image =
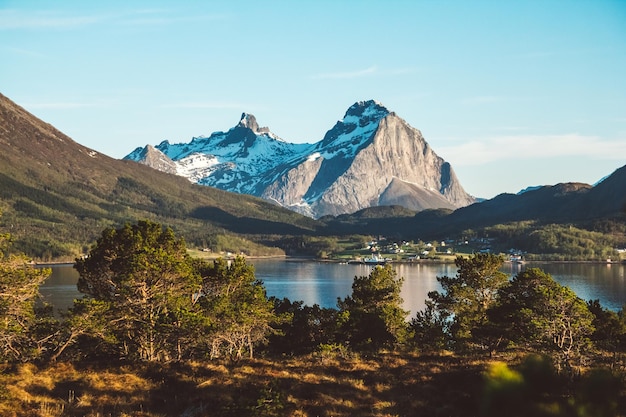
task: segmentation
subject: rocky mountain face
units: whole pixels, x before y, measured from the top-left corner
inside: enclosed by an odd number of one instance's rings
[[[140,151],[137,157],[144,162],[144,164],[149,166],[160,171],[169,173],[174,174],[178,174],[178,165],[172,160],[160,151],[151,146],[152,145],[148,145]]]
[[[153,148],[149,145],[144,148],[138,148],[125,158],[186,177],[194,182],[236,192],[255,195],[315,218],[354,212],[369,207],[387,205],[400,205],[416,211],[435,208],[458,208],[474,203],[475,199],[464,191],[451,166],[432,150],[419,131],[376,101],[355,102],[322,140],[314,144],[297,144],[286,142],[275,135],[267,128],[259,126],[254,116],[244,113],[236,126],[226,132],[216,132],[208,137],[199,137],[186,144],[173,144],[165,141]]]

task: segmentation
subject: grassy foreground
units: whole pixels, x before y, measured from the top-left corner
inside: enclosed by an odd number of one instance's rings
[[[482,386],[482,373],[487,364],[449,356],[426,357],[408,354],[399,355],[388,353],[369,359],[347,358],[324,358],[317,355],[273,361],[263,360],[248,360],[235,363],[139,364],[75,364],[61,363],[39,368],[29,363],[3,370],[0,381],[0,415],[7,416],[235,416],[249,415],[270,416],[388,416],[415,415],[442,416],[471,416],[477,414]]]

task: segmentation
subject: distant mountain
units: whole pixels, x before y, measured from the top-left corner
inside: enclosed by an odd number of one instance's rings
[[[256,195],[264,174],[274,169],[284,161],[292,159],[306,152],[311,146],[307,144],[300,145],[287,143],[270,132],[268,128],[260,128],[253,115],[244,113],[236,126],[226,132],[216,132],[208,137],[198,137],[185,144],[172,144],[167,141],[162,142],[154,148],[150,144],[143,148],[137,148],[123,159],[137,161],[159,170],[165,164],[168,170],[171,163],[177,168],[177,173],[197,183],[235,192]],[[155,149],[161,153],[156,165],[154,159],[145,158],[150,148]],[[169,159],[170,163],[164,163],[165,158]]]
[[[626,214],[626,165],[625,165],[600,181],[590,190],[588,198],[581,202],[581,209],[591,214],[598,216],[614,216],[618,214]]]
[[[459,209],[450,215],[448,220],[455,224],[464,224],[471,227],[525,220],[533,220],[545,223],[583,223],[605,218],[622,217],[626,212],[626,166],[618,169],[595,186],[579,183],[563,183],[551,186],[542,186],[517,195],[509,194],[502,194],[484,202]]]
[[[544,186],[530,186],[521,190],[516,194],[519,195],[520,195],[530,191],[533,191],[541,188]]]
[[[174,174],[178,174],[178,165],[169,158],[159,150],[149,145],[148,145],[139,152],[136,157],[145,162],[144,164],[163,172]]]
[[[401,212],[389,209],[375,213],[369,209],[349,215],[323,219],[331,229],[341,233],[355,233],[364,228],[373,234],[383,234],[400,236],[410,238],[438,239],[457,235],[465,230],[475,230],[496,225],[525,221],[532,221],[538,226],[550,224],[573,224],[591,230],[598,224],[608,220],[623,224],[626,220],[626,166],[618,169],[595,186],[579,183],[563,183],[551,186],[531,187],[518,194],[501,194],[491,199],[454,210],[427,210],[419,213]],[[389,215],[390,210],[395,215]]]
[[[190,143],[174,144],[165,141],[154,147],[163,154],[149,159],[151,147],[138,148],[125,157],[160,170],[173,170],[194,182],[240,193],[255,195],[312,217],[350,213],[372,206],[399,205],[417,211],[436,208],[452,209],[468,205],[477,201],[464,191],[451,166],[432,150],[419,131],[379,103],[371,100],[356,103],[349,108],[341,121],[328,131],[322,140],[314,144],[293,144],[280,139],[267,128],[260,128],[254,116],[244,113],[236,126],[226,132],[217,132],[207,137],[194,138]]]
[[[79,144],[50,125],[40,120],[4,96],[0,94],[0,232],[7,231],[13,234],[16,248],[40,259],[72,259],[92,243],[105,227],[148,218],[170,226],[185,237],[190,244],[200,244],[216,233],[264,234],[298,234],[310,233],[320,225],[313,220],[260,199],[193,184],[179,176],[156,171],[144,165],[114,159]],[[164,171],[174,172],[178,167],[156,149],[147,147],[142,157]]]

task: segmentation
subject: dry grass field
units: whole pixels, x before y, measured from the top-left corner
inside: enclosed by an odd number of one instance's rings
[[[31,363],[3,370],[0,382],[0,416],[231,416],[255,415],[262,416],[400,416],[417,415],[440,416],[471,416],[477,414],[485,362],[474,362],[450,356],[431,357],[386,353],[370,359],[310,356],[271,361],[259,359],[229,363],[145,364],[141,365],[115,364],[75,364],[60,363],[39,368]]]

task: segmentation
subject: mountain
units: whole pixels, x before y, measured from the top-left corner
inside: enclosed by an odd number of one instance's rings
[[[581,225],[604,219],[623,219],[626,212],[626,166],[618,169],[595,186],[581,183],[562,183],[550,186],[544,186],[532,189],[518,195],[508,194],[502,194],[492,199],[457,210],[448,217],[451,227],[477,227],[517,221],[531,220],[543,223],[556,223],[560,224],[569,223]]]
[[[389,215],[390,209],[375,212],[371,209],[362,210],[353,214],[323,219],[331,230],[345,234],[356,233],[360,230],[366,229],[372,234],[394,235],[409,239],[440,239],[457,236],[470,229],[476,231],[499,225],[521,222],[532,222],[533,230],[549,225],[573,225],[586,230],[607,233],[607,228],[626,243],[626,230],[623,225],[626,224],[626,166],[622,166],[594,186],[581,183],[564,183],[553,185],[527,188],[524,192],[516,194],[503,193],[493,198],[454,210],[427,210],[417,213],[393,211],[394,215]]]
[[[582,203],[582,209],[597,215],[606,216],[615,216],[619,213],[626,214],[626,165],[618,169],[608,176],[604,178],[593,186],[589,193],[589,198]]]
[[[13,235],[15,248],[39,259],[73,259],[92,244],[104,228],[147,218],[172,227],[192,245],[201,245],[217,234],[245,234],[250,238],[262,240],[269,234],[308,234],[320,225],[313,220],[255,197],[231,193],[213,188],[196,185],[179,176],[157,171],[146,166],[132,162],[114,159],[81,145],[50,125],[40,120],[4,96],[0,94],[0,229]],[[172,173],[177,166],[156,149],[147,148],[142,157]]]
[[[158,163],[145,157],[152,145],[136,149],[123,159],[137,161],[159,170],[163,164],[175,166],[178,174],[188,178],[193,182],[239,193],[257,195],[256,191],[265,173],[277,167],[282,161],[291,159],[305,152],[311,146],[287,143],[269,131],[266,127],[260,128],[254,116],[244,113],[236,126],[226,132],[216,132],[208,137],[198,137],[186,144],[174,144],[164,141],[155,147],[161,154]]]
[[[226,132],[216,132],[207,137],[193,138],[190,143],[174,144],[164,141],[155,147],[164,157],[146,158],[150,145],[136,149],[125,157],[161,170],[171,169],[172,165],[165,157],[173,161],[177,173],[197,183],[236,192],[254,195],[315,218],[354,212],[371,206],[400,205],[416,211],[437,208],[452,209],[468,205],[477,201],[464,191],[451,166],[432,150],[419,131],[378,102],[372,100],[355,103],[324,137],[316,144],[296,144],[287,142],[276,136],[267,128],[260,128],[254,116],[244,113],[237,125]]]
[[[159,150],[152,146],[148,145],[139,152],[137,156],[140,160],[144,161],[144,164],[163,172],[174,174],[178,174],[178,165],[169,158]]]
[[[39,260],[71,260],[87,250],[104,228],[147,218],[170,226],[192,246],[205,246],[226,235],[233,239],[246,238],[263,250],[280,245],[289,249],[316,248],[304,236],[363,234],[394,236],[404,239],[435,239],[459,236],[469,229],[497,233],[491,226],[520,222],[532,225],[517,234],[528,238],[545,226],[560,225],[561,229],[580,228],[596,232],[590,237],[573,236],[586,246],[585,239],[598,239],[598,235],[610,237],[622,248],[626,241],[626,166],[620,168],[595,185],[568,183],[529,189],[520,195],[503,194],[489,200],[457,209],[441,208],[418,211],[403,207],[406,195],[412,201],[443,199],[449,201],[436,187],[428,187],[401,179],[401,172],[396,171],[378,198],[389,205],[363,208],[353,213],[315,220],[256,197],[197,185],[179,175],[168,174],[134,162],[114,159],[79,144],[0,94],[0,233],[11,232],[15,248]],[[346,171],[355,176],[363,164],[371,163],[368,153],[380,152],[377,146],[401,158],[400,150],[394,148],[396,142],[404,143],[405,138],[378,140],[382,136],[401,128],[416,132],[395,115],[361,105],[356,107],[326,135],[325,140],[313,145],[291,145],[275,136],[267,128],[259,128],[252,115],[245,115],[236,129],[253,146],[243,146],[240,140],[229,143],[228,133],[210,135],[219,140],[224,154],[240,152],[242,164],[257,153],[257,161],[267,161],[286,181],[300,169],[313,179],[306,179],[323,191],[323,178],[317,174],[333,166],[307,171],[306,163],[335,164],[333,168],[342,167],[332,156],[333,150],[344,155],[349,149],[362,148],[340,174],[326,177],[347,181],[343,176]],[[181,164],[173,162],[161,149],[146,147],[141,157],[172,171],[181,169]],[[424,145],[421,156],[445,174],[442,182],[450,185],[453,174],[447,165]],[[190,147],[188,171],[212,158],[221,163],[218,157],[195,152]],[[273,161],[259,150],[270,148],[287,156],[279,162]],[[301,152],[310,157],[305,163],[289,168],[288,162],[301,158]],[[353,134],[347,144],[340,139],[359,129],[365,134]],[[379,179],[364,178],[373,188]],[[197,138],[196,142],[205,142],[211,138]],[[250,184],[260,183],[251,177]],[[564,242],[558,237],[557,247]]]

